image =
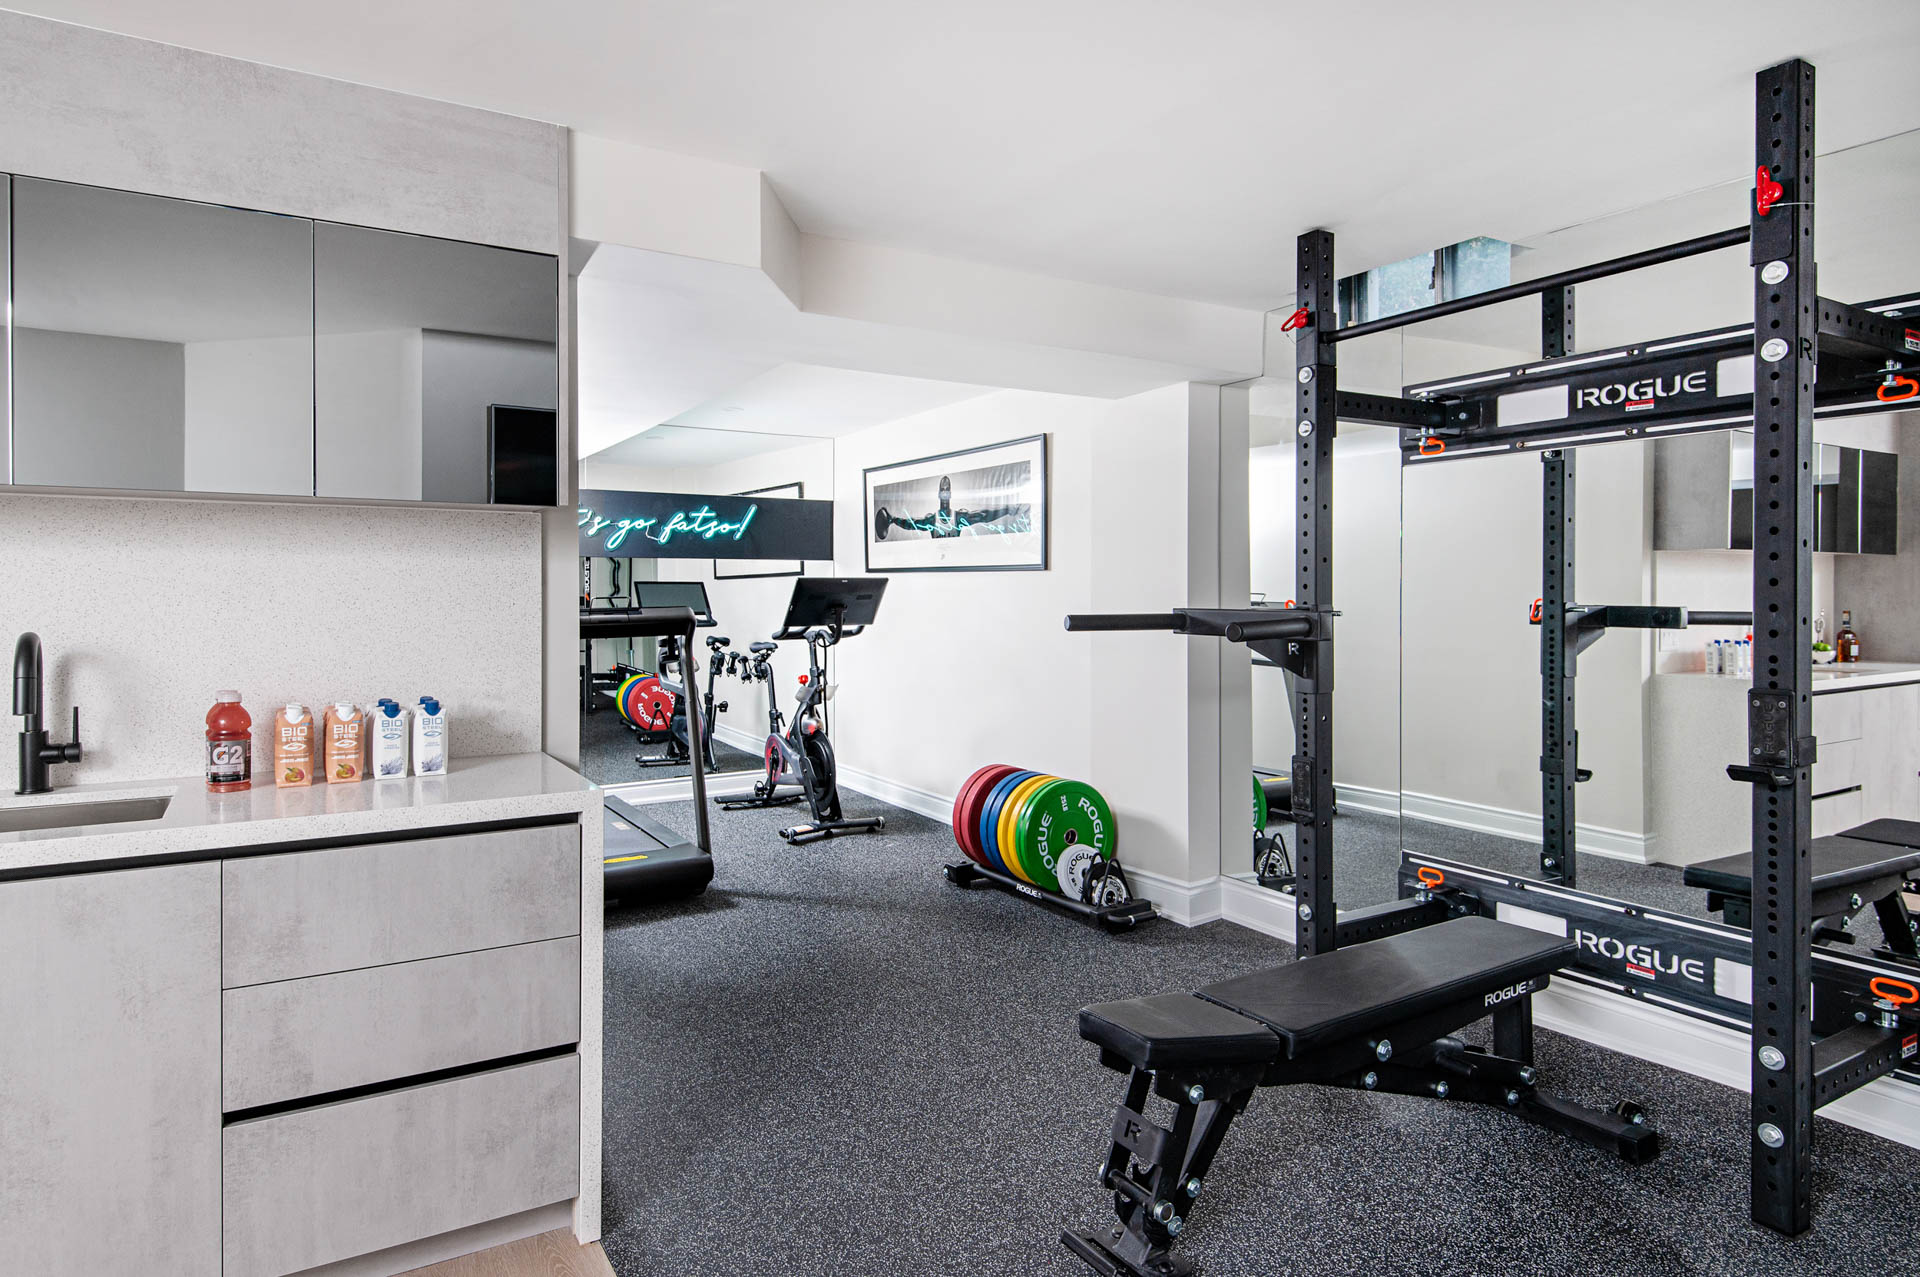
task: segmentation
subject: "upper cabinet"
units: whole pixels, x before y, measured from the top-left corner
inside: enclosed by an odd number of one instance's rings
[[[469,503],[555,504],[551,468],[557,460],[557,260],[549,256],[322,222],[315,226],[313,248],[317,495]],[[540,500],[524,500],[525,492],[496,492],[499,471],[522,476],[543,449],[548,467],[547,490]],[[535,426],[530,433],[523,424],[529,411]]]
[[[311,223],[302,220],[56,182],[13,179],[13,482],[20,485],[310,496],[312,488]]]
[[[31,487],[521,505],[555,505],[559,484],[558,261],[551,256],[15,176],[10,183],[11,256],[3,276],[12,306],[0,391],[11,377],[11,419],[0,417],[9,444],[0,481]]]
[[[1654,452],[1654,548],[1659,550],[1752,549],[1754,485],[1753,436],[1749,429],[1659,439]],[[1815,496],[1813,549],[1818,552],[1892,555],[1898,551],[1898,456],[1893,452],[1821,442],[1814,446]]]

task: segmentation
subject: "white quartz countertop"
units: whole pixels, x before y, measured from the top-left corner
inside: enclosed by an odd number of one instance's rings
[[[451,759],[446,775],[281,788],[257,782],[248,790],[224,794],[209,793],[200,777],[141,782],[113,782],[60,787],[46,795],[0,797],[0,821],[20,808],[170,796],[169,806],[159,819],[17,831],[0,830],[0,874],[59,866],[130,860],[187,858],[270,844],[356,837],[447,826],[598,811],[603,800],[599,788],[545,753]]]
[[[1845,664],[1817,665],[1813,667],[1814,694],[1862,689],[1868,687],[1920,681],[1920,664],[1889,662],[1862,661]],[[1751,678],[1707,674],[1700,670],[1666,672],[1655,677],[1683,678],[1726,685],[1730,688],[1745,689],[1751,685]]]

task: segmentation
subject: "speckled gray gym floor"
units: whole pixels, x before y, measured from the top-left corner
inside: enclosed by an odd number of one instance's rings
[[[609,910],[606,940],[605,1249],[620,1275],[1085,1274],[1057,1240],[1061,1228],[1111,1217],[1094,1178],[1122,1083],[1076,1035],[1075,1011],[1088,1002],[1191,987],[1290,958],[1289,946],[1224,922],[1189,930],[1163,921],[1114,937],[993,890],[960,891],[940,879],[939,864],[958,856],[945,825],[847,793],[850,814],[885,813],[889,834],[789,849],[774,836],[791,811],[715,813],[718,874],[709,892],[689,902]],[[1478,1106],[1306,1087],[1261,1090],[1230,1132],[1181,1247],[1211,1277],[1293,1274],[1884,1274],[1915,1272],[1913,1220],[1920,1217],[1920,1152],[1817,1118],[1816,1229],[1790,1240],[1748,1223],[1745,1094],[1544,1031],[1537,1036],[1544,1085],[1593,1105],[1638,1098],[1667,1142],[1659,1159],[1640,1168]],[[668,824],[690,825],[690,807],[668,804],[650,809]]]

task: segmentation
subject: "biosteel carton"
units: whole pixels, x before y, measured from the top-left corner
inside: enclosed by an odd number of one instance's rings
[[[413,771],[416,776],[441,775],[447,771],[447,740],[448,718],[446,707],[431,696],[421,696],[413,713],[412,750]]]
[[[313,781],[315,762],[315,724],[310,710],[298,703],[289,703],[275,713],[273,732],[273,760],[276,786],[310,786]]]
[[[324,751],[327,782],[332,783],[357,782],[366,778],[366,744],[368,717],[359,707],[347,702],[339,702],[328,706],[323,723],[325,740]]]
[[[377,780],[404,779],[408,773],[410,718],[406,709],[390,698],[382,698],[371,710],[368,730],[371,740],[371,773]]]

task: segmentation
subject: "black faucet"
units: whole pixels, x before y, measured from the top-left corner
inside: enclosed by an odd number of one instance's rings
[[[73,709],[73,741],[66,744],[52,744],[44,727],[42,691],[43,668],[40,638],[34,632],[19,635],[14,652],[13,697],[12,713],[25,719],[19,737],[19,795],[50,792],[49,765],[56,763],[77,763],[83,755],[79,738],[79,714],[77,704]]]

